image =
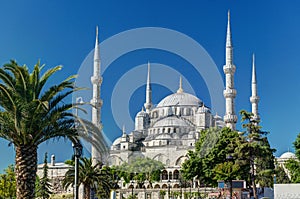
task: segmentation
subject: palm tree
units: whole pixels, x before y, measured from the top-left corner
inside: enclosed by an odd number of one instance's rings
[[[52,138],[59,137],[71,137],[77,135],[74,126],[74,115],[69,111],[77,105],[70,103],[63,101],[76,90],[73,83],[74,75],[57,84],[45,88],[46,83],[57,71],[61,70],[62,66],[57,66],[48,70],[44,74],[40,74],[43,68],[38,61],[31,74],[25,65],[19,66],[14,60],[0,68],[0,136],[8,141],[15,146],[16,153],[15,162],[16,164],[15,169],[16,173],[17,199],[33,199],[35,194],[35,185],[37,166],[37,149],[40,144]]]
[[[79,164],[78,183],[83,185],[84,189],[84,199],[89,199],[91,194],[90,191],[97,188],[102,190],[106,190],[109,194],[109,188],[110,190],[112,184],[110,183],[108,170],[101,169],[102,164],[100,163],[93,165],[92,160],[93,159],[89,158],[83,157],[82,159],[81,157]],[[62,184],[65,189],[66,189],[70,186],[74,186],[75,171],[74,167],[73,167],[66,172],[65,177]]]

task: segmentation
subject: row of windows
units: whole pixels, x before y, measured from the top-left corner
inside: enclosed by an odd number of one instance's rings
[[[149,135],[153,135],[163,133],[187,133],[194,130],[195,129],[189,128],[173,128],[169,127],[171,128],[155,128],[149,129]]]
[[[160,109],[152,112],[150,116],[152,118],[156,118],[164,116],[174,115],[183,116],[187,116],[194,115],[197,110],[197,108],[186,108],[172,107],[173,108],[169,107],[170,108]]]
[[[161,180],[175,180],[179,179],[179,172],[177,169],[172,172],[170,171],[171,172],[167,172],[166,170],[163,170],[161,176]]]

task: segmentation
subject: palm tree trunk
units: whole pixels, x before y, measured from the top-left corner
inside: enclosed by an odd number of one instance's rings
[[[16,191],[17,189],[16,198],[19,199],[34,199],[35,197],[35,186],[37,167],[37,147],[35,146],[17,146],[16,149],[16,156],[15,161],[16,165],[15,169],[16,175]]]
[[[84,185],[84,199],[90,199],[90,186],[88,185]]]

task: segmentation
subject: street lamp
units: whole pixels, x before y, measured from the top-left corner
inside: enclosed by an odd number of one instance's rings
[[[131,190],[132,188],[131,192],[132,198],[133,199],[133,193],[134,183],[133,185],[134,181],[132,179],[131,184]]]
[[[191,191],[193,184],[193,180],[191,180],[190,188],[189,197],[190,199],[192,196]]]
[[[144,195],[145,199],[147,199],[146,186],[147,180],[145,180],[144,183]]]
[[[182,189],[183,183],[182,185],[181,178],[179,183],[180,189],[180,199],[182,199]]]
[[[168,183],[168,198],[170,199],[170,184],[171,182],[169,178]]]
[[[78,199],[78,186],[79,188],[78,179],[78,175],[79,171],[78,167],[79,163],[79,158],[81,157],[82,153],[82,144],[81,146],[80,142],[75,142],[77,143],[72,143],[74,155],[75,157],[75,177],[74,181],[75,187],[74,195],[74,199]]]
[[[232,176],[230,176],[230,199],[232,199],[232,194],[233,190],[231,189],[233,189],[232,184]],[[233,162],[233,156],[232,155],[228,155],[226,158],[227,161],[229,162]]]
[[[76,97],[76,105],[83,105],[84,103],[83,98],[81,97]],[[76,118],[78,115],[78,107],[77,109],[76,107],[75,112]]]

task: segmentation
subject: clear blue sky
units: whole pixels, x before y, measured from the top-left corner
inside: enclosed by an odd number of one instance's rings
[[[250,94],[251,66],[251,55],[255,52],[258,81],[258,90],[261,100],[259,106],[263,129],[269,131],[269,139],[272,147],[277,149],[276,156],[289,149],[293,151],[292,144],[299,132],[300,98],[300,38],[300,2],[295,0],[284,3],[280,1],[266,1],[250,0],[240,2],[231,0],[199,1],[153,1],[135,0],[132,1],[1,1],[0,6],[0,65],[6,63],[11,59],[15,59],[21,64],[27,64],[31,69],[38,59],[48,67],[52,67],[60,64],[65,67],[53,81],[55,83],[77,72],[82,62],[94,47],[96,24],[100,29],[100,43],[118,33],[135,28],[148,27],[162,27],[178,31],[192,38],[204,47],[216,64],[221,74],[225,58],[224,48],[227,19],[227,12],[230,8],[234,50],[234,62],[237,68],[235,79],[236,88],[238,93],[236,101],[237,112],[242,109],[250,110],[249,98]],[[187,63],[169,52],[145,50],[126,54],[114,62],[112,67],[104,73],[103,93],[104,105],[102,114],[104,129],[108,137],[112,140],[122,133],[114,122],[111,114],[110,101],[113,86],[124,73],[136,66],[150,61],[167,65],[178,69],[178,65]],[[39,160],[46,151],[50,154],[56,153],[57,162],[70,158],[72,152],[71,144],[62,140],[47,143],[39,147]],[[8,147],[8,143],[0,138],[0,172],[10,164],[14,162],[14,147]],[[140,87],[131,98],[128,107],[133,118],[143,104],[144,87]],[[163,87],[154,86],[153,91],[154,102],[156,103],[171,91]],[[200,86],[195,86],[197,96],[210,105],[207,89]],[[181,71],[187,78],[191,78],[193,86],[197,84],[197,79],[187,71]]]

